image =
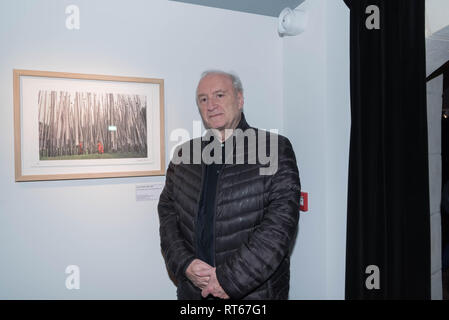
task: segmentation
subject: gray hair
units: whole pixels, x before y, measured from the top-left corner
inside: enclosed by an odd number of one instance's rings
[[[204,78],[209,75],[215,75],[213,74],[219,75],[223,75],[228,77],[231,79],[235,94],[240,93],[243,95],[243,88],[242,83],[238,75],[232,72],[227,72],[220,70],[216,70],[210,69],[212,70],[207,70],[202,73],[200,79],[198,83]]]

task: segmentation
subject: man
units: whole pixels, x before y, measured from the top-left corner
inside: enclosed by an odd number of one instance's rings
[[[192,140],[181,146],[175,154],[167,170],[166,183],[158,204],[160,224],[161,247],[168,269],[176,279],[178,299],[218,298],[223,299],[288,299],[290,253],[295,237],[299,216],[300,182],[294,151],[287,138],[250,127],[246,121],[243,112],[244,99],[241,81],[237,76],[220,71],[206,71],[202,76],[197,88],[197,103],[204,125],[213,133],[201,138]],[[266,154],[267,147],[270,154],[275,155],[271,162],[261,161]],[[246,145],[242,141],[242,137],[246,139]],[[267,165],[275,169],[270,171]],[[269,141],[264,140],[268,135]]]

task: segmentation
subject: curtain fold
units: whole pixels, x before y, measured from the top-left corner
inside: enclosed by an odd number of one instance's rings
[[[430,299],[430,226],[426,95],[425,26],[425,0],[344,0],[350,9],[351,95],[351,133],[348,190],[347,240],[346,257],[346,299]],[[366,13],[366,8],[372,4],[379,8],[380,29],[367,29],[366,20],[372,18],[372,12]]]

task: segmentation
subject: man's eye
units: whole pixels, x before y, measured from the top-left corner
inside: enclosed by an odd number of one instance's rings
[[[217,97],[220,98],[224,97],[224,94],[223,93],[219,93],[218,92]]]
[[[200,98],[199,100],[201,104],[202,103],[206,102],[207,99],[203,97],[204,98]]]

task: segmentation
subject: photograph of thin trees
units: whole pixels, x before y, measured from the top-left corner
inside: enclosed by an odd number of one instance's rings
[[[112,93],[74,92],[43,90],[39,90],[38,96],[39,118],[39,160],[70,160],[120,158],[147,158],[147,99],[146,95]]]

